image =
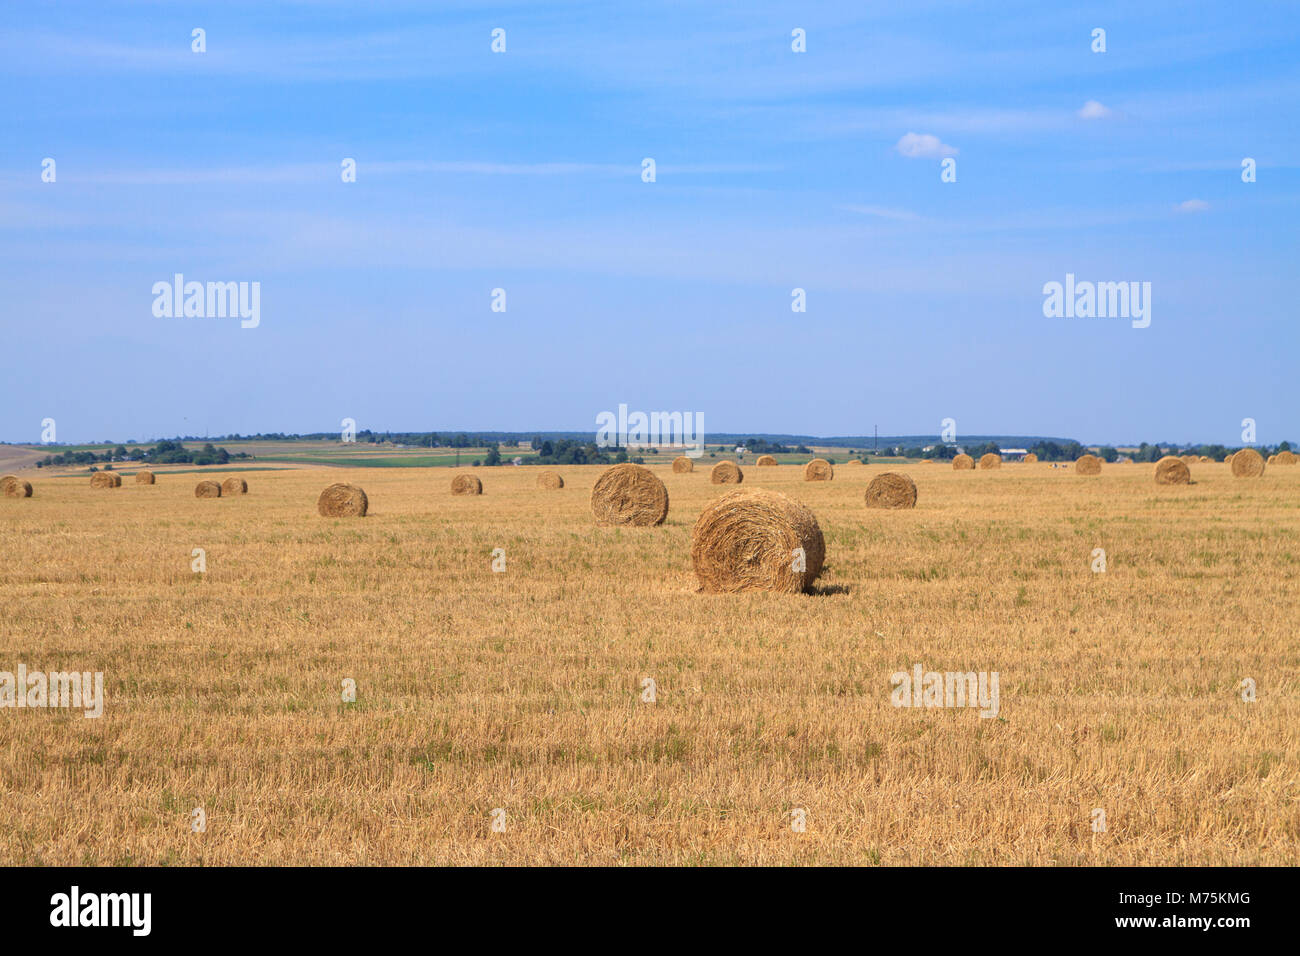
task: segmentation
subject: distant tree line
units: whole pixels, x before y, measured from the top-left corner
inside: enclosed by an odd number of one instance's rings
[[[112,462],[124,462],[135,461],[151,464],[189,463],[199,465],[225,464],[232,459],[245,459],[251,456],[243,452],[232,454],[223,447],[219,448],[207,442],[198,450],[187,448],[180,439],[159,441],[155,446],[129,448],[120,444],[101,453],[90,451],[70,451],[48,456],[37,462],[37,467],[105,464],[105,470],[112,470]]]

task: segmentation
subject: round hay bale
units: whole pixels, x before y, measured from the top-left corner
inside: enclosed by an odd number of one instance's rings
[[[1180,456],[1182,461],[1188,465],[1198,463],[1198,456],[1190,454],[1185,454],[1187,455]]]
[[[135,484],[153,485],[156,481],[155,474],[147,470],[143,470],[136,473],[135,478]]]
[[[116,488],[121,486],[121,476],[113,472],[102,471],[92,474],[90,483],[92,488]]]
[[[1038,456],[1034,453],[1030,452],[1025,455],[1022,460],[1023,463],[1037,463],[1039,460]]]
[[[1156,464],[1155,473],[1155,480],[1158,485],[1190,484],[1190,469],[1178,456],[1163,456]]]
[[[1214,460],[1208,456],[1202,455],[1199,459],[1199,463],[1210,463]]]
[[[212,498],[221,497],[222,493],[222,485],[214,480],[202,480],[195,486],[195,498]]]
[[[0,479],[0,495],[5,497],[22,498],[31,497],[33,492],[32,485],[28,482],[13,475],[7,475]]]
[[[1277,454],[1270,454],[1266,460],[1267,465],[1273,465],[1277,463]]]
[[[985,454],[979,459],[978,466],[981,470],[996,469],[1000,468],[1002,462],[1002,458],[1000,454],[991,452]]]
[[[677,456],[672,463],[672,471],[675,473],[689,473],[694,471],[694,463],[692,459],[686,456]]]
[[[237,495],[246,494],[248,489],[247,483],[244,479],[237,477],[228,477],[221,484],[223,496]]]
[[[873,478],[866,489],[865,496],[866,505],[871,508],[906,509],[915,507],[917,496],[917,489],[913,480],[905,474],[890,472],[885,472]]]
[[[974,459],[969,455],[965,454],[958,454],[952,460],[953,470],[973,470],[975,467]]]
[[[598,525],[619,525],[653,526],[663,524],[668,511],[669,500],[666,486],[649,468],[633,463],[623,463],[611,467],[600,475],[593,486],[591,497],[591,509]]]
[[[339,482],[330,485],[324,489],[318,499],[318,512],[321,516],[332,517],[364,517],[368,510],[368,497],[362,488],[347,483]]]
[[[743,482],[743,472],[735,462],[728,460],[723,460],[714,465],[710,473],[710,480],[712,484],[738,484]]]
[[[1235,453],[1228,453],[1224,459],[1224,463],[1230,466],[1231,464],[1232,458]]]
[[[1102,458],[1089,454],[1084,454],[1077,459],[1075,463],[1075,472],[1080,475],[1091,476],[1100,475],[1102,468]]]
[[[808,590],[821,571],[825,556],[824,538],[814,515],[806,506],[783,494],[761,489],[745,489],[728,492],[709,504],[700,515],[692,533],[692,562],[703,593],[727,593],[755,590],[798,593]],[[802,548],[802,561],[796,551]]]
[[[1276,459],[1276,464],[1281,465],[1295,465],[1300,459],[1296,454],[1288,450],[1277,452]]]
[[[1261,476],[1265,469],[1265,460],[1259,452],[1251,448],[1246,448],[1240,450],[1233,455],[1231,466],[1232,474],[1236,477],[1252,478]]]
[[[833,480],[833,466],[823,458],[815,458],[804,465],[803,476],[805,481],[828,481]]]
[[[756,459],[755,465],[764,467],[769,466],[774,466],[778,465],[777,459],[771,455],[762,455]]]
[[[859,467],[862,463],[860,459],[855,458],[851,458],[845,462],[845,466],[859,465]]]
[[[928,458],[924,458],[919,461],[919,464],[932,464],[933,460]]]
[[[459,474],[452,479],[451,486],[451,495],[482,495],[482,483],[480,479],[470,474]]]
[[[558,490],[564,488],[564,481],[562,476],[557,472],[550,470],[545,470],[538,474],[536,482],[538,487],[549,490]]]

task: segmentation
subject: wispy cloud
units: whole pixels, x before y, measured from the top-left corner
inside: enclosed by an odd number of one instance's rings
[[[1194,213],[1206,211],[1210,208],[1209,203],[1200,199],[1193,198],[1184,201],[1177,206],[1178,210],[1187,213]]]
[[[867,216],[896,221],[921,221],[921,216],[909,210],[865,205],[848,204],[837,207],[843,210]]]

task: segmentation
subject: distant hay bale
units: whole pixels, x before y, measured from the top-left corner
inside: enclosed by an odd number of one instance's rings
[[[1270,454],[1266,460],[1267,465],[1273,465],[1277,463],[1277,454]]]
[[[1281,451],[1276,454],[1276,465],[1294,465],[1300,462],[1300,457],[1288,450]]]
[[[147,470],[143,470],[136,473],[135,478],[135,483],[140,484],[153,485],[156,481],[155,474]]]
[[[549,490],[558,490],[564,488],[564,479],[559,473],[551,470],[545,470],[538,474],[536,482],[538,487]]]
[[[482,483],[480,479],[472,475],[463,473],[454,477],[450,486],[452,495],[482,495]]]
[[[1039,460],[1038,456],[1034,453],[1030,452],[1025,455],[1022,459],[1023,463],[1037,463]]]
[[[195,498],[214,498],[222,496],[222,485],[214,480],[202,480],[195,486]]]
[[[804,465],[803,476],[805,481],[828,481],[833,480],[833,466],[823,458],[815,458]]]
[[[248,489],[247,483],[244,479],[237,477],[228,477],[221,484],[223,496],[237,495],[246,494]]]
[[[1231,466],[1232,473],[1235,477],[1252,478],[1261,476],[1265,469],[1265,460],[1259,452],[1251,448],[1246,448],[1240,450],[1233,455]]]
[[[710,473],[710,480],[712,484],[738,484],[743,482],[743,472],[735,462],[728,460],[723,460],[714,465]]]
[[[1075,463],[1075,472],[1080,475],[1090,476],[1099,475],[1102,469],[1102,458],[1089,454],[1084,454],[1077,459]]]
[[[1230,466],[1234,453],[1229,453],[1225,456],[1224,463]]]
[[[978,467],[984,470],[1001,468],[1002,460],[1001,454],[990,452],[983,455],[979,460]]]
[[[1187,455],[1180,456],[1182,461],[1188,465],[1198,463],[1198,456],[1190,454],[1185,454]]]
[[[669,501],[667,487],[649,468],[633,463],[622,463],[605,470],[596,481],[591,493],[591,509],[598,525],[612,525],[655,526],[663,523],[668,511]]]
[[[6,497],[21,498],[31,497],[33,493],[32,485],[28,482],[13,475],[7,475],[0,479],[0,496]]]
[[[1155,480],[1158,485],[1190,484],[1190,470],[1184,461],[1179,457],[1170,455],[1162,457],[1156,464],[1155,473]]]
[[[798,594],[809,589],[820,573],[825,559],[824,537],[814,515],[806,506],[783,494],[761,489],[745,489],[728,492],[709,504],[700,515],[692,533],[692,562],[703,593],[727,593],[756,590]]]
[[[845,466],[857,465],[861,465],[862,463],[860,459],[855,458],[851,458],[845,462]]]
[[[1208,456],[1202,455],[1199,459],[1199,463],[1210,463],[1214,460]]]
[[[924,458],[919,461],[919,464],[932,464],[933,460],[928,458]]]
[[[94,473],[91,477],[91,487],[96,488],[116,488],[121,486],[121,476],[113,472],[101,471]]]
[[[865,496],[866,505],[871,508],[906,509],[915,507],[917,496],[917,489],[913,480],[905,474],[890,472],[885,472],[873,478],[866,489]]]
[[[774,466],[778,465],[778,461],[773,455],[762,455],[757,458],[755,464],[757,466]]]
[[[686,456],[677,456],[672,463],[672,471],[675,473],[689,473],[694,471],[694,463],[692,459]]]
[[[953,470],[973,470],[975,467],[974,459],[969,455],[965,454],[958,454],[952,459]]]
[[[318,514],[327,517],[364,517],[368,510],[368,497],[362,488],[343,482],[330,485],[324,489],[318,499]]]

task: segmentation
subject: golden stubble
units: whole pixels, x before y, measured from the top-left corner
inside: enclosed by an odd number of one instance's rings
[[[708,467],[675,475],[667,458],[652,465],[671,493],[668,520],[659,528],[596,528],[588,499],[600,467],[561,467],[563,490],[537,489],[535,468],[480,468],[482,496],[449,496],[447,469],[249,471],[249,495],[196,500],[192,473],[101,491],[82,478],[37,478],[34,498],[0,500],[0,669],[102,670],[108,702],[100,720],[61,710],[0,710],[0,864],[1294,864],[1300,830],[1297,575],[1300,570],[1300,469],[1274,469],[1247,483],[1221,467],[1192,465],[1192,486],[1155,486],[1149,465],[1111,465],[1089,481],[1043,463],[964,473],[942,466],[871,465],[807,483],[797,464],[746,470],[746,485],[782,491],[812,508],[826,538],[826,566],[813,595],[699,595],[690,562],[690,532],[703,505],[730,488],[710,484]],[[1000,714],[892,707],[890,675],[919,663],[928,670],[1000,672]],[[865,485],[881,471],[906,471],[918,484],[915,510],[866,509]],[[371,510],[365,519],[323,518],[315,510],[322,487],[342,479],[366,488]],[[204,808],[207,832],[191,833],[190,811]],[[205,549],[207,573],[191,572],[193,548]],[[1107,832],[1091,832],[1092,809],[1105,809]],[[1256,681],[1258,701],[1242,702],[1240,681]],[[1089,570],[1096,547],[1108,554],[1105,574]],[[806,832],[791,831],[793,809],[806,810]],[[656,703],[642,703],[643,678],[655,681]],[[505,833],[491,831],[493,809],[505,809]],[[356,681],[356,703],[341,702],[346,678]],[[491,570],[499,547],[507,570]]]

